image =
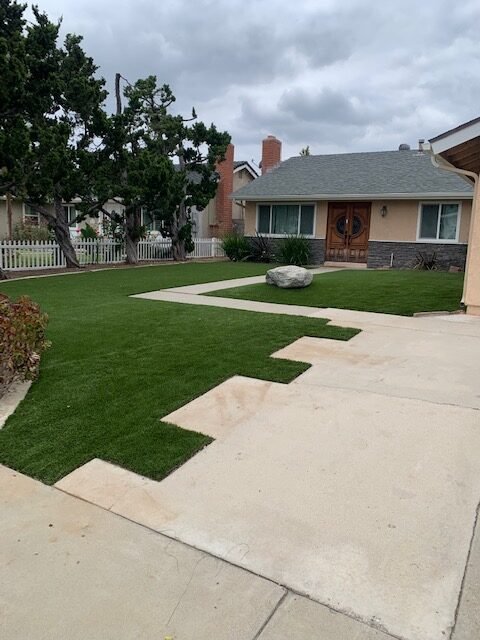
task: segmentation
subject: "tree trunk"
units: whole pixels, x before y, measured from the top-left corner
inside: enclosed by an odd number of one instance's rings
[[[128,264],[138,264],[138,248],[140,224],[140,213],[137,207],[126,211],[125,215],[126,225],[126,232],[125,236],[126,248],[126,260]]]
[[[115,85],[116,107],[116,115],[121,115],[122,111],[122,106],[120,88],[120,83],[121,75],[120,73],[116,73],[115,78]]]
[[[182,235],[182,229],[188,223],[188,218],[184,202],[182,201],[179,207],[175,222],[172,229],[172,252],[174,261],[186,261],[186,254],[185,239]]]
[[[130,236],[126,235],[126,262],[133,265],[138,264],[138,240],[133,240]]]
[[[69,227],[66,215],[61,201],[57,200],[55,203],[55,220],[48,219],[49,223],[53,226],[55,237],[65,258],[67,268],[80,268],[80,266],[71,240]]]

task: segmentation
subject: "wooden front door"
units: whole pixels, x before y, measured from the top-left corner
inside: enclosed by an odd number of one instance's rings
[[[359,262],[366,262],[367,260],[371,203],[334,202],[329,204],[328,214],[326,250],[326,261]]]

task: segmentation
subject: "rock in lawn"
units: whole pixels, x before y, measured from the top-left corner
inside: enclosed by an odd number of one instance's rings
[[[313,277],[312,273],[306,269],[302,267],[291,265],[270,269],[266,275],[266,283],[282,288],[303,288],[308,286],[311,284]]]

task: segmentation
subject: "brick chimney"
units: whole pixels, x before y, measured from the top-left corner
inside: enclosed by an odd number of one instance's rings
[[[231,233],[233,229],[232,214],[232,201],[229,197],[233,191],[234,148],[234,145],[229,144],[226,151],[224,160],[218,163],[216,169],[220,177],[217,189],[215,204],[216,212],[216,224],[211,226],[212,233],[222,236],[227,233]]]
[[[272,135],[268,135],[262,142],[262,156],[261,165],[262,175],[270,171],[279,165],[281,161],[281,150],[282,142]]]

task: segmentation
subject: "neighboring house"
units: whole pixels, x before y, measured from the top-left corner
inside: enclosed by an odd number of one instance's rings
[[[301,234],[309,239],[315,263],[334,262],[362,262],[371,267],[411,267],[419,252],[436,253],[439,266],[446,268],[451,266],[464,267],[467,247],[473,192],[471,183],[459,176],[443,171],[432,164],[429,154],[401,145],[398,151],[299,156],[281,162],[281,142],[271,135],[263,141],[262,176],[250,184],[234,192],[231,197],[245,207],[245,235],[252,236],[258,233],[271,238],[272,243],[285,236]]]
[[[47,226],[45,219],[38,213],[20,199],[13,198],[10,200],[11,214],[11,223],[8,208],[8,201],[5,195],[0,198],[0,240],[5,239],[9,239],[18,225],[24,224],[37,227]],[[101,227],[103,218],[103,213],[96,217],[89,217],[80,223],[76,222],[78,213],[77,208],[78,198],[76,201],[64,204],[64,208],[67,214],[70,225],[70,233],[72,237],[80,236],[82,228],[88,223],[94,228],[101,231]],[[123,212],[123,208],[113,201],[106,202],[105,208],[109,211]],[[52,204],[46,208],[54,215],[54,209]]]

